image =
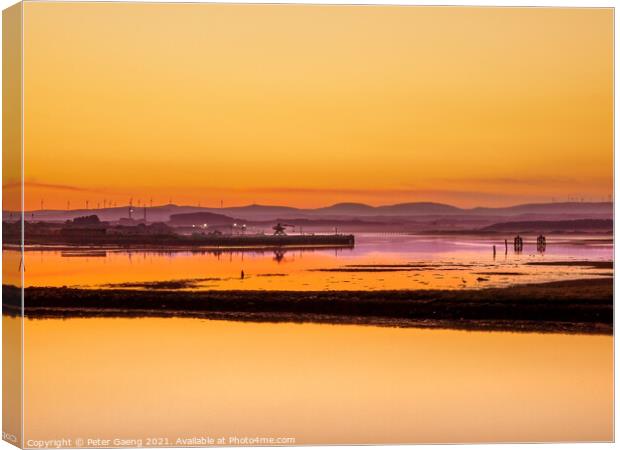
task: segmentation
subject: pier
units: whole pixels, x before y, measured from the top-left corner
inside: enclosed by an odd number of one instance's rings
[[[69,228],[65,227],[39,226],[34,229],[27,227],[25,234],[25,240],[28,245],[42,245],[108,247],[119,247],[130,248],[139,247],[228,249],[257,248],[263,249],[280,248],[318,248],[322,247],[335,248],[353,248],[355,241],[354,235],[350,234],[225,234],[217,233],[184,235],[176,233],[167,227],[143,226],[123,227]],[[19,228],[9,226],[4,228],[3,239],[4,244],[19,244],[21,237]]]

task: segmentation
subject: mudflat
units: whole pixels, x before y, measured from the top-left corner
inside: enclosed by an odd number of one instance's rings
[[[404,290],[358,291],[203,291],[164,289],[91,289],[56,287],[29,287],[24,290],[25,315],[32,319],[86,317],[188,317],[248,321],[359,324],[405,327],[433,327],[461,329],[611,334],[613,330],[613,277],[606,277],[473,290]],[[3,314],[18,315],[21,308],[21,290],[15,286],[3,285]]]

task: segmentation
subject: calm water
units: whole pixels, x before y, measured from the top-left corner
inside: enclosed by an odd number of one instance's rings
[[[311,324],[262,324],[190,319],[149,319],[103,319],[27,320],[25,324],[25,395],[26,439],[89,438],[143,439],[160,436],[175,445],[178,438],[207,437],[294,437],[298,443],[360,443],[612,440],[613,396],[613,339],[607,336],[450,331]]]
[[[176,439],[248,437],[294,438],[297,444],[326,443],[375,443],[612,440],[613,411],[613,337],[605,336],[405,329],[344,325],[250,323],[170,318],[111,319],[25,320],[25,441],[44,439],[140,439],[145,447],[153,437],[168,445],[184,445]],[[97,288],[103,284],[201,278],[194,289],[369,289],[429,287],[468,288],[524,282],[557,280],[609,274],[610,270],[554,266],[530,266],[529,261],[612,260],[612,243],[592,237],[549,237],[546,254],[537,253],[533,242],[527,242],[523,254],[504,253],[503,242],[497,242],[497,256],[492,258],[492,240],[480,238],[363,235],[353,250],[323,250],[310,252],[222,253],[72,252],[30,251],[25,255],[27,285],[73,285]],[[323,272],[316,269],[376,269],[413,263],[418,266],[395,272]],[[18,253],[5,253],[5,264],[19,264]],[[4,317],[4,327],[18,327],[18,320]]]
[[[366,234],[358,235],[354,249],[299,251],[236,252],[210,253],[185,252],[167,253],[81,250],[73,251],[27,251],[25,261],[27,285],[100,287],[107,284],[136,283],[185,279],[196,279],[192,289],[258,289],[305,290],[354,289],[477,288],[487,286],[503,286],[515,283],[536,282],[609,275],[609,270],[556,266],[530,266],[528,262],[580,260],[611,260],[613,256],[612,240],[596,236],[560,237],[548,236],[547,252],[538,254],[534,240],[527,240],[523,254],[515,254],[511,248],[505,253],[503,240],[460,236],[391,236]],[[492,247],[497,245],[497,255],[493,258]],[[347,270],[346,272],[322,271],[326,269]],[[20,261],[15,253],[14,265]],[[411,263],[418,267],[401,267]],[[240,280],[241,269],[246,277]]]

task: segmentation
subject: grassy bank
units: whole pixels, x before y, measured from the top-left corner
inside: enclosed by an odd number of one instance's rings
[[[115,317],[193,317],[234,320],[281,322],[353,323],[392,326],[437,327],[521,331],[566,332],[611,334],[613,328],[613,278],[579,280],[478,290],[342,291],[302,292],[294,291],[156,291],[117,289],[98,290],[45,287],[25,288],[25,314],[30,318]],[[19,315],[21,301],[20,289],[3,284],[3,314]]]

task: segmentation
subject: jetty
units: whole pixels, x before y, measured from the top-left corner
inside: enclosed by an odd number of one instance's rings
[[[171,248],[197,248],[230,249],[256,248],[261,249],[284,248],[353,248],[356,239],[353,234],[287,234],[283,233],[267,234],[226,234],[218,232],[204,233],[182,234],[163,224],[139,224],[135,226],[111,226],[98,222],[90,226],[75,226],[44,223],[26,224],[24,232],[25,244],[29,246],[71,246],[108,248],[113,247],[135,248],[146,247]],[[21,230],[18,224],[4,222],[3,231],[3,245],[19,245],[21,240]]]

